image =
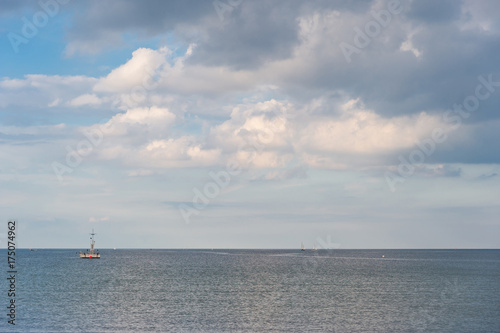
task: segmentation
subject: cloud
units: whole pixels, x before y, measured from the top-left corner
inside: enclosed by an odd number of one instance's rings
[[[206,149],[203,143],[193,136],[186,135],[174,138],[171,128],[176,119],[175,115],[166,108],[152,107],[150,108],[136,108],[128,110],[124,113],[117,114],[105,123],[80,128],[81,133],[100,133],[102,143],[97,146],[97,159],[118,161],[127,167],[137,168],[141,171],[129,171],[129,176],[144,176],[152,174],[148,170],[159,168],[197,167],[217,164],[221,151],[217,149]]]
[[[245,1],[237,6],[221,21],[212,3],[204,1],[153,1],[147,5],[129,0],[123,1],[110,0],[105,3],[93,1],[76,5],[73,24],[68,30],[67,52],[73,54],[82,52],[99,53],[105,48],[114,48],[124,43],[124,36],[131,36],[139,44],[150,43],[151,38],[162,39],[161,45],[168,45],[176,53],[193,45],[192,54],[179,57],[170,64],[166,64],[164,49],[154,50],[139,48],[128,62],[100,80],[93,91],[131,94],[130,90],[142,86],[149,70],[166,75],[158,94],[169,93],[217,95],[224,93],[246,93],[262,85],[275,85],[280,94],[292,96],[299,102],[306,103],[317,94],[342,92],[353,99],[358,98],[377,114],[390,117],[405,114],[431,113],[451,107],[473,91],[478,75],[491,73],[498,74],[495,56],[500,50],[498,22],[494,18],[500,7],[495,1],[485,1],[479,5],[472,1],[441,1],[438,5],[430,1],[401,2],[404,12],[392,16],[388,25],[358,54],[353,55],[353,62],[348,64],[339,46],[342,42],[353,43],[357,28],[362,30],[367,23],[374,20],[373,13],[387,8],[387,1],[312,1],[290,5],[288,1]],[[482,113],[472,121],[480,121],[499,118],[496,110],[500,104],[499,98],[489,100]]]
[[[119,142],[140,143],[166,135],[168,135],[168,131],[177,117],[166,108],[154,107],[149,108],[136,108],[128,110],[124,113],[118,113],[105,123],[91,126],[87,129],[102,132],[102,135],[107,138],[109,142]],[[81,131],[85,131],[84,127]]]
[[[191,167],[212,166],[219,163],[220,150],[216,149],[204,149],[201,144],[197,144],[193,137],[184,136],[178,139],[159,140],[151,142],[143,149],[138,154],[152,163],[155,167]]]
[[[478,30],[488,31],[493,33],[498,31],[500,27],[500,24],[496,18],[500,15],[500,6],[498,6],[498,2],[494,0],[486,0],[479,2],[472,0],[465,0],[462,9],[463,24],[461,29],[475,30],[480,29]]]
[[[412,0],[407,13],[407,17],[428,23],[436,23],[447,22],[458,19],[460,18],[462,1],[450,0],[444,0],[437,2],[430,0]]]
[[[347,112],[339,119],[317,119],[307,125],[301,132],[299,144],[303,151],[314,151],[337,152],[351,154],[371,154],[375,155],[382,152],[393,151],[411,147],[422,138],[429,136],[432,129],[440,127],[439,117],[422,113],[417,116],[396,117],[386,120],[370,110],[358,110]]]
[[[207,16],[216,16],[212,3],[208,1],[178,0],[169,1],[151,0],[147,5],[131,0],[120,1],[112,0],[104,3],[99,1],[90,1],[84,4],[79,4],[75,15],[74,22],[66,37],[69,42],[65,49],[65,54],[69,56],[95,54],[124,45],[124,34],[136,35],[140,38],[150,38],[158,35],[163,36],[178,25],[183,25],[202,20]],[[87,22],[92,22],[91,26]]]
[[[336,111],[330,115],[315,115],[314,110],[323,107],[321,100],[316,100],[300,111],[289,102],[272,100],[253,104],[240,105],[234,108],[229,120],[212,128],[207,139],[211,146],[220,147],[229,156],[233,155],[242,165],[260,168],[284,168],[293,160],[312,167],[340,169],[390,163],[388,157],[404,150],[414,148],[418,142],[430,137],[433,130],[439,128],[445,131],[451,130],[451,126],[443,122],[440,117],[427,114],[412,115],[389,118],[384,118],[378,115],[372,110],[366,109],[362,103],[357,100],[351,100],[344,103],[337,102]],[[330,105],[333,101],[327,100]]]
[[[65,101],[71,101],[83,95],[88,95],[97,79],[81,75],[75,76],[70,76],[31,74],[26,74],[23,79],[18,79],[2,78],[0,81],[0,107],[5,108],[17,106],[40,108],[43,111],[46,106],[52,108],[60,105]],[[90,97],[89,96],[81,98],[80,102]]]
[[[140,48],[132,53],[132,58],[124,64],[113,70],[105,78],[101,78],[94,86],[94,90],[100,92],[126,92],[130,93],[133,88],[138,87],[149,86],[149,81],[154,80],[156,70],[161,66],[166,63],[166,57],[170,51],[166,48],[162,48],[158,50],[154,50],[145,48]]]
[[[126,173],[131,177],[148,176],[154,174],[153,170],[169,168],[201,167],[208,166],[213,166],[219,164],[220,150],[216,149],[206,149],[192,137],[188,136],[183,136],[177,139],[169,138],[171,139],[154,140],[138,146],[134,143],[128,144],[112,144],[106,143],[98,152],[98,159],[103,160],[113,160],[119,162],[120,167],[133,168]]]
[[[102,100],[94,94],[85,94],[75,98],[69,102],[69,105],[79,107],[77,106],[90,105],[100,105],[102,102]],[[56,99],[55,101],[48,105],[51,106],[56,106],[58,105],[60,100]]]
[[[122,161],[129,167],[146,169],[178,167],[198,167],[222,165],[231,159],[244,168],[286,170],[294,163],[315,168],[338,169],[374,167],[393,164],[393,156],[417,148],[417,143],[432,137],[432,131],[438,128],[452,134],[453,127],[439,116],[426,113],[385,118],[366,108],[358,99],[341,102],[341,98],[335,101],[331,99],[317,99],[301,109],[287,101],[270,100],[259,102],[250,102],[233,107],[228,120],[212,123],[206,135],[181,135],[172,129],[176,122],[186,122],[184,118],[179,118],[169,109],[156,107],[130,109],[114,116],[104,125],[90,127],[103,129],[104,144],[100,149],[99,159],[113,159]],[[460,136],[450,136],[446,143],[441,145],[432,156],[433,164],[442,160],[442,156],[447,156],[450,148],[458,145],[472,133],[470,127],[463,127]],[[454,171],[446,167],[422,170],[422,174],[440,176],[451,176]],[[268,176],[272,178],[287,177],[283,171],[269,171]],[[315,110],[324,108],[326,102],[335,112],[318,114]],[[455,149],[456,156],[461,153]]]
[[[154,49],[141,47],[134,51],[129,59],[103,77],[28,75],[23,79],[4,78],[0,82],[3,107],[44,105],[59,111],[64,104],[82,109],[108,108],[115,112],[107,122],[103,133],[108,139],[99,149],[106,152],[106,158],[125,158],[129,154],[156,161],[152,165],[197,165],[218,164],[231,157],[254,168],[283,168],[296,159],[312,167],[344,168],[354,165],[390,164],[391,156],[412,148],[434,128],[449,126],[442,121],[442,114],[455,103],[461,103],[467,94],[473,93],[479,72],[495,62],[491,56],[480,62],[472,61],[482,54],[492,54],[498,32],[471,29],[471,22],[486,22],[487,15],[471,2],[439,4],[451,12],[429,14],[431,3],[405,3],[403,13],[393,16],[389,24],[349,65],[339,47],[340,42],[353,42],[356,27],[361,27],[374,18],[372,12],[383,10],[388,5],[383,1],[367,1],[362,3],[314,1],[294,7],[280,1],[272,4],[262,1],[240,4],[222,23],[211,3],[188,12],[180,2],[158,3],[154,14],[148,6],[129,1],[119,2],[109,1],[104,6],[113,14],[107,20],[97,2],[84,5],[70,31],[75,37],[73,45],[77,49],[95,39],[96,50],[100,49],[97,28],[103,29],[103,39],[135,31],[145,36],[156,36],[172,31],[186,43],[185,52],[165,46]],[[447,141],[433,157],[433,163],[455,163],[461,161],[457,145],[466,138],[470,140],[467,149],[474,150],[485,136],[496,137],[492,131],[483,131],[485,119],[496,119],[499,99],[492,96],[470,120],[479,127],[463,126],[460,135]],[[195,127],[192,133],[175,132],[174,125]],[[95,24],[82,31],[83,18],[91,18]],[[473,65],[462,71],[456,70],[465,59]],[[248,142],[258,143],[257,152],[248,150]],[[479,53],[467,55],[462,51],[470,46]],[[456,20],[467,14],[467,26]],[[283,112],[294,113],[296,118],[283,117]],[[129,26],[123,19],[133,12]],[[485,156],[492,148],[479,149]],[[226,45],[231,45],[235,52],[227,52]],[[157,14],[168,11],[167,17]]]
[[[90,217],[88,221],[90,223],[96,223],[109,221],[111,219],[108,217]]]
[[[230,118],[221,124],[213,127],[208,140],[213,145],[224,148],[228,151],[234,151],[240,149],[252,148],[252,145],[257,147],[252,149],[265,149],[289,146],[289,140],[287,137],[287,125],[290,114],[293,109],[292,105],[285,102],[273,100],[244,104],[234,107],[231,113]]]

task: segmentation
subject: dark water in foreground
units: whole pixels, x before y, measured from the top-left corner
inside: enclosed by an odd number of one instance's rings
[[[1,313],[0,332],[500,332],[500,250],[321,250],[317,251],[263,250],[101,250],[101,260],[80,260],[75,250],[17,250],[17,315],[15,329],[7,323],[7,257],[3,249],[1,268]]]

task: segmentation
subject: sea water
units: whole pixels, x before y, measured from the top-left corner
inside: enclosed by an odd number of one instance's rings
[[[321,250],[317,251],[277,250],[101,250],[102,259],[90,260],[80,259],[76,250],[17,250],[16,303],[16,326],[8,324],[7,310],[7,252],[0,251],[4,259],[2,283],[0,332],[373,332],[500,332],[500,250]]]

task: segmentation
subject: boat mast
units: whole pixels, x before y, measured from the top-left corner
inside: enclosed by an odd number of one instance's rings
[[[95,243],[94,238],[95,232],[94,234],[94,229],[92,229],[92,233],[90,234],[91,236],[91,241],[90,254],[94,254],[94,247]]]

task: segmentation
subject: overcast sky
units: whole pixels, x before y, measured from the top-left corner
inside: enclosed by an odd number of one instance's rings
[[[347,1],[308,0],[126,1],[0,1],[0,210],[6,233],[7,219],[19,219],[19,246],[87,248],[90,229],[96,229],[97,248],[299,248],[301,241],[308,247],[371,248],[500,248],[500,4],[493,0]]]

